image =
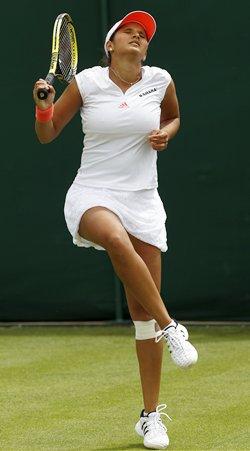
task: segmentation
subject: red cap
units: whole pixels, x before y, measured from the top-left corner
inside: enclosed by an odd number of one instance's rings
[[[154,35],[156,30],[156,24],[155,20],[152,15],[146,12],[142,11],[133,11],[129,13],[123,18],[123,19],[119,21],[111,28],[107,34],[104,45],[105,52],[108,56],[108,52],[106,48],[106,45],[110,38],[118,28],[119,28],[125,24],[133,22],[139,24],[143,27],[145,31],[147,36],[148,42],[150,42]]]

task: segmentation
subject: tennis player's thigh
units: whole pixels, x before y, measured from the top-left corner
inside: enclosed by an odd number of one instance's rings
[[[105,248],[106,249],[113,246],[126,245],[132,246],[130,240],[126,231],[117,215],[107,208],[99,206],[88,209],[85,213],[84,213],[80,221],[78,233],[85,239],[95,243]]]

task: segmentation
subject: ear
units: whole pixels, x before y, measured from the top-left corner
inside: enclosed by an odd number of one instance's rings
[[[109,40],[106,45],[106,48],[108,52],[112,52],[113,50],[113,48],[112,41]]]

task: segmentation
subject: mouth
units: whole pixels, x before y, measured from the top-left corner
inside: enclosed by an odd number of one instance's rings
[[[140,45],[138,41],[132,41],[128,44],[134,44],[139,47],[140,47]]]

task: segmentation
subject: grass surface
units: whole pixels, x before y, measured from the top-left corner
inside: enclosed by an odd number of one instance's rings
[[[91,451],[130,451],[143,450],[142,440],[134,432],[134,425],[138,418],[142,406],[137,364],[134,349],[133,327],[31,327],[0,329],[1,432],[0,449],[4,451],[68,450]],[[169,450],[250,450],[250,441],[247,432],[249,425],[249,327],[197,327],[189,328],[191,340],[197,347],[200,357],[196,366],[188,370],[179,369],[172,363],[166,348],[160,402],[168,405],[167,413],[174,419],[167,424],[170,441]]]

